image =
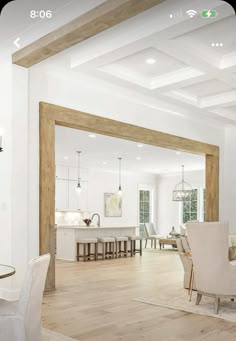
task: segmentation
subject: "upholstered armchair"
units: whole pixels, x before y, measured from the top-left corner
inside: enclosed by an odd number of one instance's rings
[[[29,262],[25,282],[20,292],[18,299],[16,299],[14,291],[12,297],[11,296],[9,291],[6,296],[0,299],[0,341],[42,341],[41,324],[41,306],[46,276],[51,255],[47,254],[34,259]]]
[[[230,262],[229,259],[229,243],[228,224],[217,222],[209,222],[207,223],[186,223],[189,244],[191,249],[194,273],[194,277],[197,291],[197,297],[196,304],[199,304],[203,295],[215,298],[215,313],[218,314],[220,299],[228,297],[230,299],[236,297],[236,261]]]
[[[178,251],[181,261],[183,265],[184,271],[184,275],[183,286],[185,289],[189,289],[190,277],[192,265],[192,262],[191,251],[187,244],[186,238],[185,237],[181,237],[176,239],[176,243],[177,245]],[[193,279],[192,289],[195,290],[196,288],[195,282]],[[185,243],[184,241],[185,239]]]
[[[153,240],[154,242],[154,246],[156,249],[156,241],[159,240],[160,236],[159,234],[158,236],[154,227],[153,223],[146,223],[144,224],[145,226],[145,230],[146,238],[145,249],[147,245],[147,240],[151,240],[151,247],[153,247]]]

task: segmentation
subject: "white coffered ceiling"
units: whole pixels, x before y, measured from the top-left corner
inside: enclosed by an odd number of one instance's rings
[[[42,63],[35,67],[46,71],[63,73],[69,77],[86,77],[118,91],[123,96],[133,94],[133,99],[148,105],[152,104],[154,108],[176,115],[180,115],[192,119],[203,119],[222,125],[236,125],[236,26],[236,17],[231,6],[224,1],[216,0],[183,0],[179,1],[167,0],[159,5],[110,29],[105,31]],[[201,9],[216,9],[218,14],[216,18],[201,18]],[[197,13],[192,19],[185,12],[193,8]],[[147,59],[153,59],[154,63],[148,64]],[[173,19],[169,18],[172,13]]]

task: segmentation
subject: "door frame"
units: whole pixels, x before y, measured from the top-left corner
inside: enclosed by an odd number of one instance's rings
[[[217,221],[219,218],[219,147],[217,146],[165,133],[118,121],[63,107],[44,102],[39,102],[39,133],[40,137],[39,142],[40,147],[39,194],[39,228],[40,254],[48,253],[52,254],[45,287],[47,291],[55,289],[55,126],[57,125],[91,132],[137,142],[184,152],[188,152],[205,156],[206,207],[206,221]]]

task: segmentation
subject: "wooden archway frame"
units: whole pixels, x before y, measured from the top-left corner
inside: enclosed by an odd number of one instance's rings
[[[55,220],[55,126],[58,125],[87,131],[124,139],[152,145],[196,154],[205,155],[206,161],[205,173],[206,189],[206,221],[217,221],[219,218],[219,147],[217,146],[204,143],[141,127],[97,116],[44,102],[40,102],[40,201],[40,255],[48,252],[52,255],[46,283],[46,290],[51,290],[55,289],[55,244],[54,240]]]

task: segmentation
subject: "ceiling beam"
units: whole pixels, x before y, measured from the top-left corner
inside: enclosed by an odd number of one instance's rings
[[[166,0],[108,0],[103,3],[70,22],[37,40],[29,45],[16,52],[12,56],[12,62],[17,65],[28,68],[56,54],[81,42],[95,35],[120,23],[149,9]]]

